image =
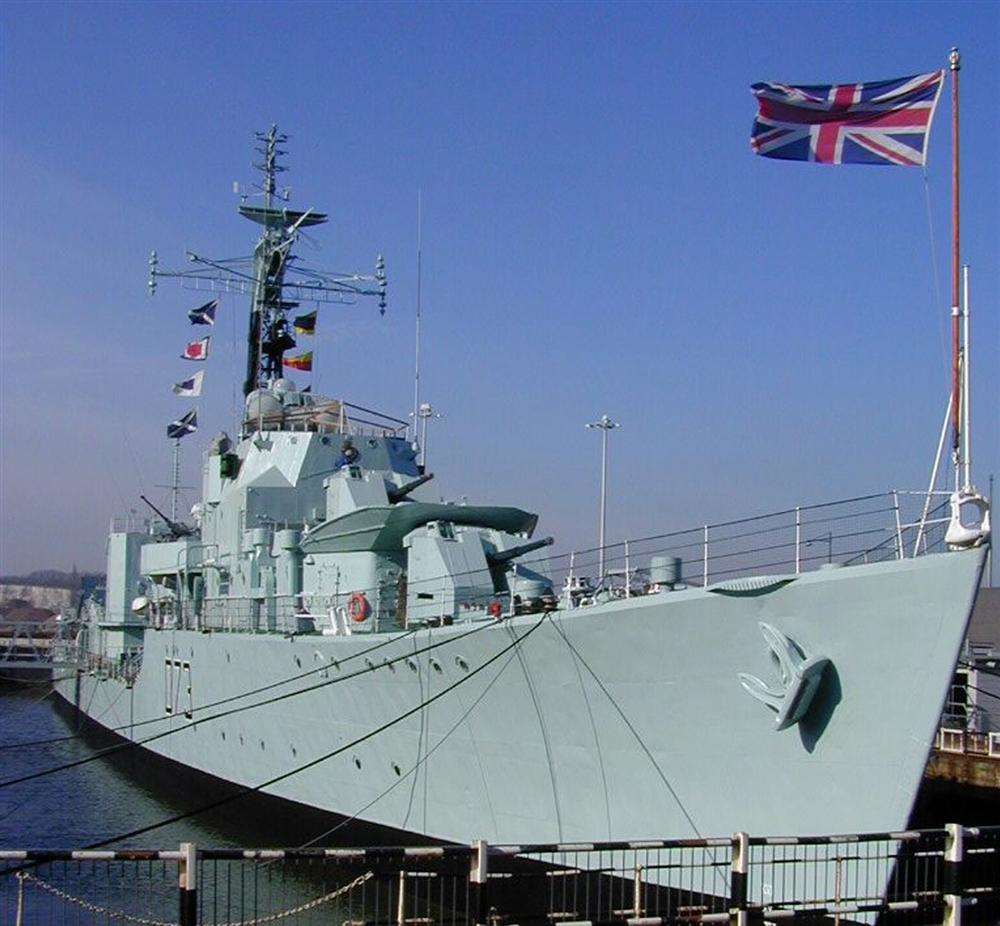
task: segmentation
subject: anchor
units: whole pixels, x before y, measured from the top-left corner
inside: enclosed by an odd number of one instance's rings
[[[740,683],[747,692],[776,712],[775,726],[777,730],[783,730],[797,723],[806,716],[822,678],[823,673],[830,659],[820,656],[807,657],[798,645],[782,632],[770,624],[760,622],[759,626],[762,634],[777,660],[781,678],[781,688],[770,687],[757,677],[746,673],[739,673]]]

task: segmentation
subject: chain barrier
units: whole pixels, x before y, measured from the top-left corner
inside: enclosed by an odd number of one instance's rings
[[[18,872],[16,876],[22,884],[28,882],[62,900],[105,918],[137,924],[137,926],[178,926],[177,921],[165,921],[146,918],[105,907],[72,895],[27,872]],[[221,923],[217,926],[258,926],[279,921],[313,909],[331,901],[353,890],[374,877],[374,873],[369,871],[350,882],[325,894],[290,909],[254,918]],[[21,922],[23,918],[23,893],[19,892],[17,922]]]
[[[257,926],[282,920],[318,907],[347,893],[374,877],[374,872],[369,871],[350,882],[326,894],[291,909],[247,920],[231,921],[219,924],[219,926]]]
[[[162,921],[141,917],[98,905],[78,897],[73,896],[49,883],[26,872],[18,872],[16,876],[22,885],[26,882],[34,885],[40,889],[49,893],[67,903],[73,904],[92,913],[111,919],[124,921],[137,924],[141,926],[177,926],[176,921]],[[19,893],[19,907],[17,917],[17,922],[21,922],[23,917],[23,894]]]

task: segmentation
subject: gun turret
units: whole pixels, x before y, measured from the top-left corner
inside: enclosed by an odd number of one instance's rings
[[[139,498],[154,511],[164,522],[175,538],[179,538],[193,535],[195,530],[183,524],[173,521],[168,517],[143,495],[140,494]]]
[[[554,544],[554,537],[548,537],[527,543],[501,551],[489,552],[486,555],[488,560],[491,565],[504,565],[517,558],[530,552]]]
[[[387,488],[387,493],[390,503],[394,504],[405,499],[409,494],[422,485],[434,478],[434,473],[427,473],[399,487],[391,487]]]

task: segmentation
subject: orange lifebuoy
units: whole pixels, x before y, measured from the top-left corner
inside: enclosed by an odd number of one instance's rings
[[[502,606],[500,602],[496,600],[492,600],[488,606],[487,610],[489,615],[494,618],[499,618],[502,613]]]
[[[350,598],[347,607],[348,614],[353,622],[360,623],[366,621],[370,615],[371,611],[369,602],[363,592],[355,592]]]

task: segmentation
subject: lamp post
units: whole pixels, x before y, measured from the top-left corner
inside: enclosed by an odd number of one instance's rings
[[[599,580],[603,582],[605,571],[605,538],[606,516],[608,432],[622,426],[613,420],[605,413],[599,420],[585,425],[589,429],[600,429],[602,437],[601,480],[599,527]]]

